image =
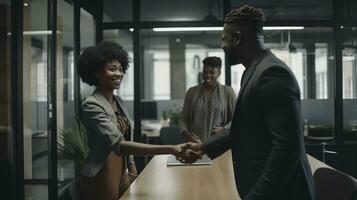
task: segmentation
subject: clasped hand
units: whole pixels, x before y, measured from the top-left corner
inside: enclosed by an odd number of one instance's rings
[[[187,142],[189,143],[185,143],[177,145],[177,150],[175,154],[176,158],[183,163],[188,164],[190,164],[202,158],[203,152],[203,144],[201,143],[197,143]]]

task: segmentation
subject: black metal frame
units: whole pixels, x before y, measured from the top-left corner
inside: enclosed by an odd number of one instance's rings
[[[24,141],[23,134],[24,136],[23,115],[23,47],[23,0],[12,0],[11,3],[11,63],[12,67],[11,72],[11,97],[12,103],[11,107],[12,111],[11,115],[12,117],[11,121],[12,127],[13,155],[13,164],[12,179],[13,177],[12,185],[14,186],[12,190],[12,197],[15,199],[24,199]]]
[[[48,72],[47,76],[48,86],[48,149],[48,195],[49,199],[56,199],[58,195],[57,184],[57,117],[57,81],[56,79],[57,75],[56,71],[57,51],[56,52],[57,46],[57,0],[48,0],[48,23],[47,27],[52,33],[50,37],[49,43]]]
[[[343,15],[343,13],[339,11],[343,11],[340,6],[342,6],[338,0],[333,0],[333,12],[334,26],[333,24],[334,32],[334,40],[335,52],[334,50],[335,58],[335,91],[334,102],[335,108],[334,106],[335,114],[334,112],[335,134],[335,139],[337,144],[343,144],[343,122],[344,124],[343,115],[343,71],[342,66],[343,68],[342,57],[342,32],[341,28]]]
[[[80,39],[80,4],[77,0],[73,2],[74,16],[74,21],[73,25],[74,35],[73,40],[74,38],[74,63],[77,63],[80,53],[80,44],[81,46]],[[81,115],[80,88],[80,79],[78,74],[74,72],[74,96],[75,112],[75,116],[79,119],[81,119]]]

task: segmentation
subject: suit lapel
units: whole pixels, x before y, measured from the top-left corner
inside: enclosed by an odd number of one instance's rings
[[[96,90],[93,95],[97,100],[98,101],[100,102],[104,109],[107,113],[113,116],[113,115],[115,116],[114,110],[113,110],[111,106],[107,100],[101,92],[98,91],[100,90]]]
[[[258,54],[249,67],[247,68],[243,78],[244,78],[241,85],[241,89],[240,90],[237,98],[237,102],[239,102],[241,96],[245,89],[247,84],[252,76],[256,68],[256,67],[262,60],[262,59],[271,51],[267,50]]]

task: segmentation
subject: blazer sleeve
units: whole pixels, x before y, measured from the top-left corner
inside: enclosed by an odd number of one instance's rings
[[[190,114],[190,107],[192,99],[192,94],[191,96],[192,90],[192,88],[190,88],[186,93],[184,101],[183,109],[179,119],[179,128],[181,132],[186,131],[188,131],[188,122]]]
[[[120,152],[119,141],[122,141],[124,138],[120,131],[118,129],[116,125],[112,121],[109,116],[105,111],[97,102],[87,101],[82,105],[83,111],[83,119],[87,129],[90,129],[92,133],[93,132],[101,137],[105,143],[106,144],[111,147],[116,154],[118,155],[122,154]]]
[[[263,72],[256,86],[256,93],[259,104],[262,109],[264,117],[267,121],[268,130],[272,140],[272,149],[266,163],[262,173],[254,187],[250,190],[244,199],[249,200],[267,199],[268,198],[279,193],[281,187],[283,187],[285,177],[288,177],[289,171],[291,171],[298,161],[302,148],[300,140],[302,127],[301,126],[300,95],[299,88],[295,79],[291,73],[286,69],[282,67],[272,67]]]
[[[208,156],[212,159],[213,159],[221,155],[230,149],[230,130],[228,129],[229,130],[226,129],[223,133],[209,138],[203,142],[203,146],[204,150]]]
[[[225,129],[230,129],[233,117],[235,105],[236,100],[236,96],[234,91],[233,88],[227,86],[226,92],[227,110],[227,122],[224,126]]]

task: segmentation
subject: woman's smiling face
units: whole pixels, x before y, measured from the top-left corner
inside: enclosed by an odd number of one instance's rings
[[[221,70],[217,67],[213,67],[206,65],[208,66],[204,66],[204,67],[202,75],[204,83],[205,84],[210,85],[208,86],[213,86],[217,84],[217,80],[221,73]]]
[[[116,60],[114,60],[109,62],[97,72],[98,84],[99,87],[110,89],[119,89],[124,75],[124,70],[120,63]]]

